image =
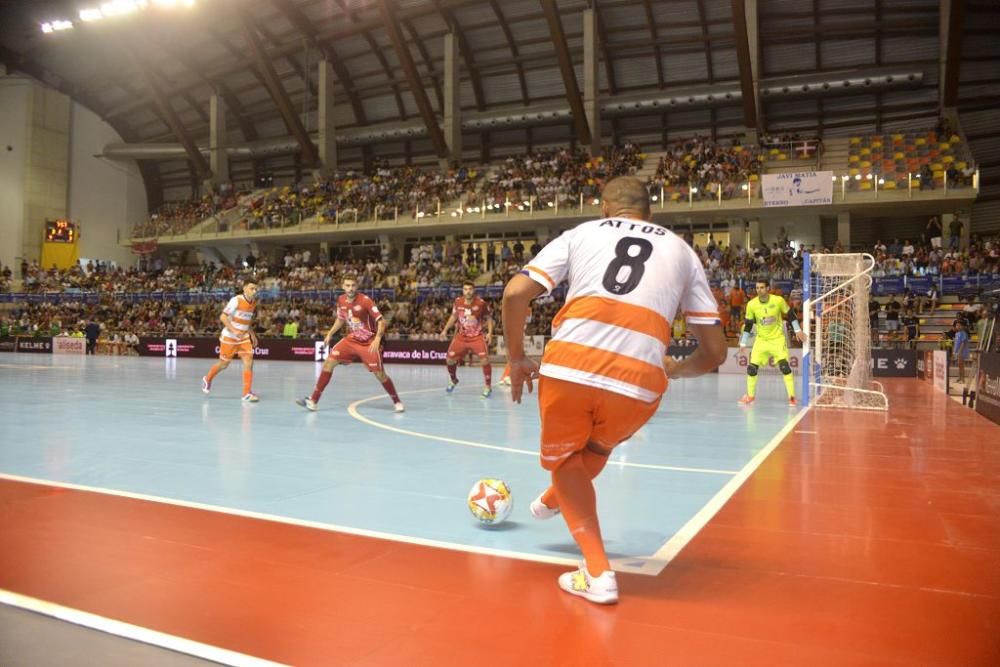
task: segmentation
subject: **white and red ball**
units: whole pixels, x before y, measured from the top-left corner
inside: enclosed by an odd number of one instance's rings
[[[473,515],[481,522],[488,525],[496,525],[502,523],[509,515],[513,507],[513,498],[509,487],[503,480],[495,479],[481,479],[474,484],[468,495],[468,506]]]

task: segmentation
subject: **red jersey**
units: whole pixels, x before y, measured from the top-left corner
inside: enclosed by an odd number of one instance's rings
[[[464,297],[460,296],[454,301],[453,314],[456,318],[457,326],[456,337],[461,337],[467,340],[479,338],[483,336],[483,322],[491,313],[489,305],[480,297],[474,297],[471,303],[467,303]]]
[[[337,318],[345,321],[349,332],[346,337],[358,343],[369,343],[374,337],[377,330],[377,323],[383,317],[376,304],[368,297],[360,293],[356,293],[355,299],[351,302],[345,294],[339,296],[337,302]]]

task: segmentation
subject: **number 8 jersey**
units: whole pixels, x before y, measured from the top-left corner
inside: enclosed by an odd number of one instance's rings
[[[670,341],[671,325],[679,310],[684,312],[689,324],[719,324],[718,307],[698,256],[681,238],[657,224],[625,218],[613,218],[586,222],[552,240],[521,272],[542,285],[548,293],[564,280],[569,284],[566,303],[553,321],[552,339],[545,348],[540,371],[542,375],[608,390],[647,402],[653,401],[665,392],[667,384],[662,361]]]

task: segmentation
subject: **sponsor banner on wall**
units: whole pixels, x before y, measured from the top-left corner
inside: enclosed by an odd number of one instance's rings
[[[918,379],[926,379],[926,375],[925,370],[926,366],[925,359],[926,356],[924,352],[916,352],[916,375]]]
[[[871,349],[871,365],[873,377],[885,377],[912,378],[917,376],[917,353],[912,350],[878,349]]]
[[[525,354],[530,357],[537,357],[543,355],[545,344],[545,336],[539,335],[524,336],[524,342]],[[503,336],[496,336],[496,354],[500,356],[506,356],[507,350]]]
[[[933,351],[925,351],[924,353],[925,380],[932,384],[934,380],[934,370]]]
[[[10,336],[6,336],[4,337],[0,337],[0,352],[15,352],[17,344],[17,338]]]
[[[933,351],[934,388],[947,394],[949,390],[949,366],[948,351],[937,350]]]
[[[140,356],[183,358],[214,358],[219,356],[220,346],[218,339],[206,338],[140,338],[138,349]],[[285,361],[306,361],[317,362],[325,360],[328,352],[321,341],[298,339],[260,339],[254,351],[255,358]],[[391,363],[418,363],[445,364],[447,352],[450,341],[416,341],[388,340],[384,342],[383,361]]]
[[[53,346],[52,343],[52,338],[31,338],[17,337],[16,351],[20,353],[36,353],[51,354]]]
[[[86,352],[86,339],[77,337],[55,337],[53,340],[53,354],[69,354],[84,355]]]
[[[730,348],[725,362],[719,367],[718,372],[725,374],[745,374],[749,363],[750,350],[749,347],[746,354],[741,355],[738,348]],[[800,375],[802,352],[801,348],[794,348],[789,350],[789,364],[792,369],[794,375]],[[762,373],[780,373],[778,366],[773,360],[766,366],[762,366],[758,371]]]
[[[975,407],[976,411],[994,422],[1000,425],[1000,353],[994,352],[992,353],[982,353],[979,362],[979,371],[976,380],[976,398]]]
[[[833,204],[833,171],[821,171],[819,172],[800,172],[773,174],[764,174],[762,180],[764,207],[807,206]]]

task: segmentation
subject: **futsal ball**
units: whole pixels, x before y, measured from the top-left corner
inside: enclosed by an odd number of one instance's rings
[[[504,481],[497,479],[481,479],[474,484],[468,495],[467,503],[470,511],[481,522],[488,525],[496,525],[502,523],[509,515],[513,507],[513,498],[509,487]]]

